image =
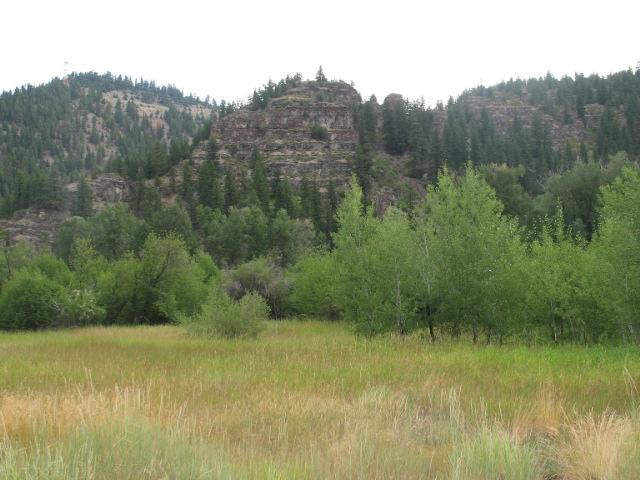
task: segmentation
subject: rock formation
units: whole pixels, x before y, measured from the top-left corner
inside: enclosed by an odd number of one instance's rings
[[[343,82],[305,82],[289,90],[284,96],[270,100],[264,109],[245,108],[226,116],[214,125],[212,133],[221,147],[220,162],[223,168],[248,169],[251,152],[255,149],[261,152],[271,175],[277,170],[286,175],[294,186],[305,176],[316,179],[322,186],[332,177],[343,183],[349,176],[357,142],[357,133],[354,123],[354,104],[359,101],[359,94],[354,88]],[[326,130],[326,139],[312,138],[312,128]]]

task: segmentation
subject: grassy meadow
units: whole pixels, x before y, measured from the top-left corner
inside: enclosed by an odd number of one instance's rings
[[[270,322],[258,339],[240,340],[191,338],[181,327],[92,328],[34,333],[0,334],[0,479],[555,479],[638,479],[640,472],[640,350],[632,347],[564,347],[481,346],[444,341],[433,344],[418,336],[402,339],[397,337],[357,338],[340,324],[305,321]]]

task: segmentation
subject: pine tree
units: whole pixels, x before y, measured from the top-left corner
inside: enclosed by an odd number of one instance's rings
[[[270,201],[270,190],[267,178],[267,170],[261,155],[257,149],[254,149],[251,156],[251,167],[252,171],[251,180],[251,190],[257,204],[265,213],[269,213]]]
[[[274,206],[274,213],[276,213],[280,210],[285,210],[290,217],[295,217],[295,204],[293,198],[293,193],[291,189],[287,178],[283,176],[281,170],[276,170],[274,177],[274,181],[272,191],[272,195]]]
[[[77,187],[77,191],[71,210],[71,215],[82,217],[90,217],[93,213],[92,192],[90,187],[87,182],[85,177],[82,177],[79,181]]]
[[[225,173],[224,182],[224,211],[227,215],[229,213],[231,208],[238,206],[238,194],[236,182],[233,173],[229,170]]]
[[[219,179],[219,166],[214,158],[208,156],[198,170],[198,197],[200,204],[207,206],[214,210],[223,207],[223,196]]]
[[[323,68],[321,64],[316,74],[316,81],[319,82],[325,82],[328,80],[327,79],[323,71]]]

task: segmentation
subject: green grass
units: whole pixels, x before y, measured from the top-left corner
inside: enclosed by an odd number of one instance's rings
[[[370,340],[354,337],[343,325],[310,321],[269,322],[259,338],[235,340],[194,338],[178,327],[96,328],[52,332],[0,334],[0,478],[163,478],[304,479],[531,478],[638,478],[640,442],[640,350],[630,347],[477,347],[455,342],[432,343],[420,338],[383,337]]]

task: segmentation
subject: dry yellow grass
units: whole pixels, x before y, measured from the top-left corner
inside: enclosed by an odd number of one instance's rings
[[[594,479],[609,480],[624,478],[623,474],[628,460],[625,455],[632,439],[633,423],[629,417],[617,415],[613,412],[606,412],[598,416],[594,415],[579,416],[561,427],[561,431],[548,441],[546,451],[548,456],[549,468],[562,478],[577,480],[590,480]]]
[[[370,341],[355,338],[335,324],[281,322],[272,324],[260,339],[239,341],[192,339],[177,327],[141,328],[94,328],[74,331],[0,336],[5,361],[0,368],[0,445],[4,461],[0,478],[38,478],[218,478],[249,479],[278,478],[340,479],[498,478],[499,472],[519,472],[511,478],[543,478],[555,475],[559,478],[633,478],[638,472],[628,460],[640,444],[638,415],[629,396],[629,385],[637,385],[640,360],[635,353],[576,350],[476,349],[454,344],[432,345],[416,339],[383,338]],[[579,365],[593,362],[592,355],[599,355],[600,373],[589,372],[577,383],[570,367],[556,372],[557,364]],[[586,396],[584,392],[603,392],[606,397]],[[109,469],[112,462],[118,462],[117,476]],[[34,473],[48,466],[49,477]],[[617,407],[617,414],[599,406]]]

